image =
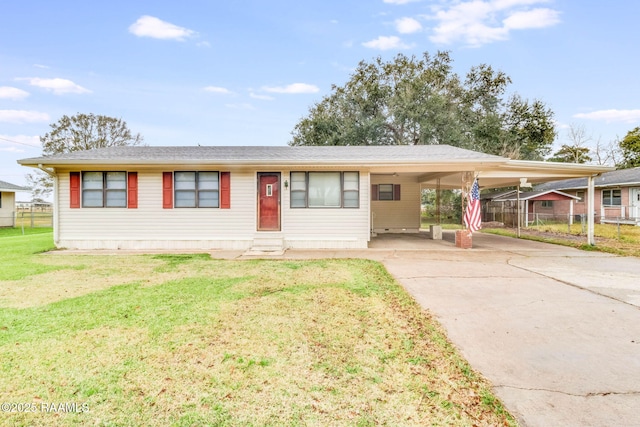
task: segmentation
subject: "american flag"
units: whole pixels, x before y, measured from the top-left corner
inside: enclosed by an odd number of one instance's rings
[[[464,221],[467,228],[470,232],[478,231],[481,227],[481,216],[480,193],[477,178],[473,184],[470,192],[468,196],[468,202],[466,210],[464,216]]]

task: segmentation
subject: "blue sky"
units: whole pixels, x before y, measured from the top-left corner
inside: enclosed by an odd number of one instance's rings
[[[23,0],[0,2],[0,179],[21,185],[28,170],[15,164],[17,159],[41,155],[39,139],[63,114],[92,113],[123,118],[132,131],[141,133],[148,145],[285,145],[290,141],[292,128],[311,105],[330,92],[331,84],[344,85],[359,61],[382,57],[389,60],[398,53],[420,56],[424,51],[450,50],[456,72],[463,74],[472,66],[487,63],[513,78],[510,90],[528,99],[541,99],[554,111],[558,126],[558,145],[567,141],[567,127],[582,126],[593,141],[607,143],[640,125],[640,36],[637,19],[640,14],[640,2],[617,0],[607,2],[592,0],[391,0],[349,1],[321,0],[291,1],[111,1],[107,2]]]

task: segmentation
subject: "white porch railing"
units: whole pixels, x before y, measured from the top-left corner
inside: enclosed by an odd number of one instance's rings
[[[601,206],[600,213],[600,222],[619,222],[640,224],[640,206],[631,206],[621,205],[619,206]]]

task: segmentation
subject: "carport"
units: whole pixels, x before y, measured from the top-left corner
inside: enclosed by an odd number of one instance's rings
[[[588,244],[595,244],[594,233],[594,178],[604,172],[612,170],[611,167],[550,162],[512,160],[496,156],[477,154],[476,158],[460,159],[452,159],[448,161],[429,162],[419,161],[400,164],[372,165],[370,169],[371,195],[371,226],[372,236],[383,233],[418,233],[420,228],[421,193],[423,188],[439,190],[448,189],[461,189],[464,195],[477,177],[480,188],[499,188],[515,186],[518,193],[521,188],[530,188],[532,184],[578,177],[588,177]]]

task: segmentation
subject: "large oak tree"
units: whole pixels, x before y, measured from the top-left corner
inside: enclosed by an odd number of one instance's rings
[[[361,61],[349,80],[342,86],[333,85],[330,93],[310,108],[308,116],[301,119],[293,129],[291,145],[395,145],[446,144],[519,159],[541,160],[549,153],[555,134],[552,111],[540,101],[529,102],[517,95],[505,96],[511,78],[485,64],[472,67],[463,79],[453,71],[451,58],[448,52],[438,52],[432,56],[425,52],[421,58],[400,54],[387,63],[379,57],[370,62]]]

